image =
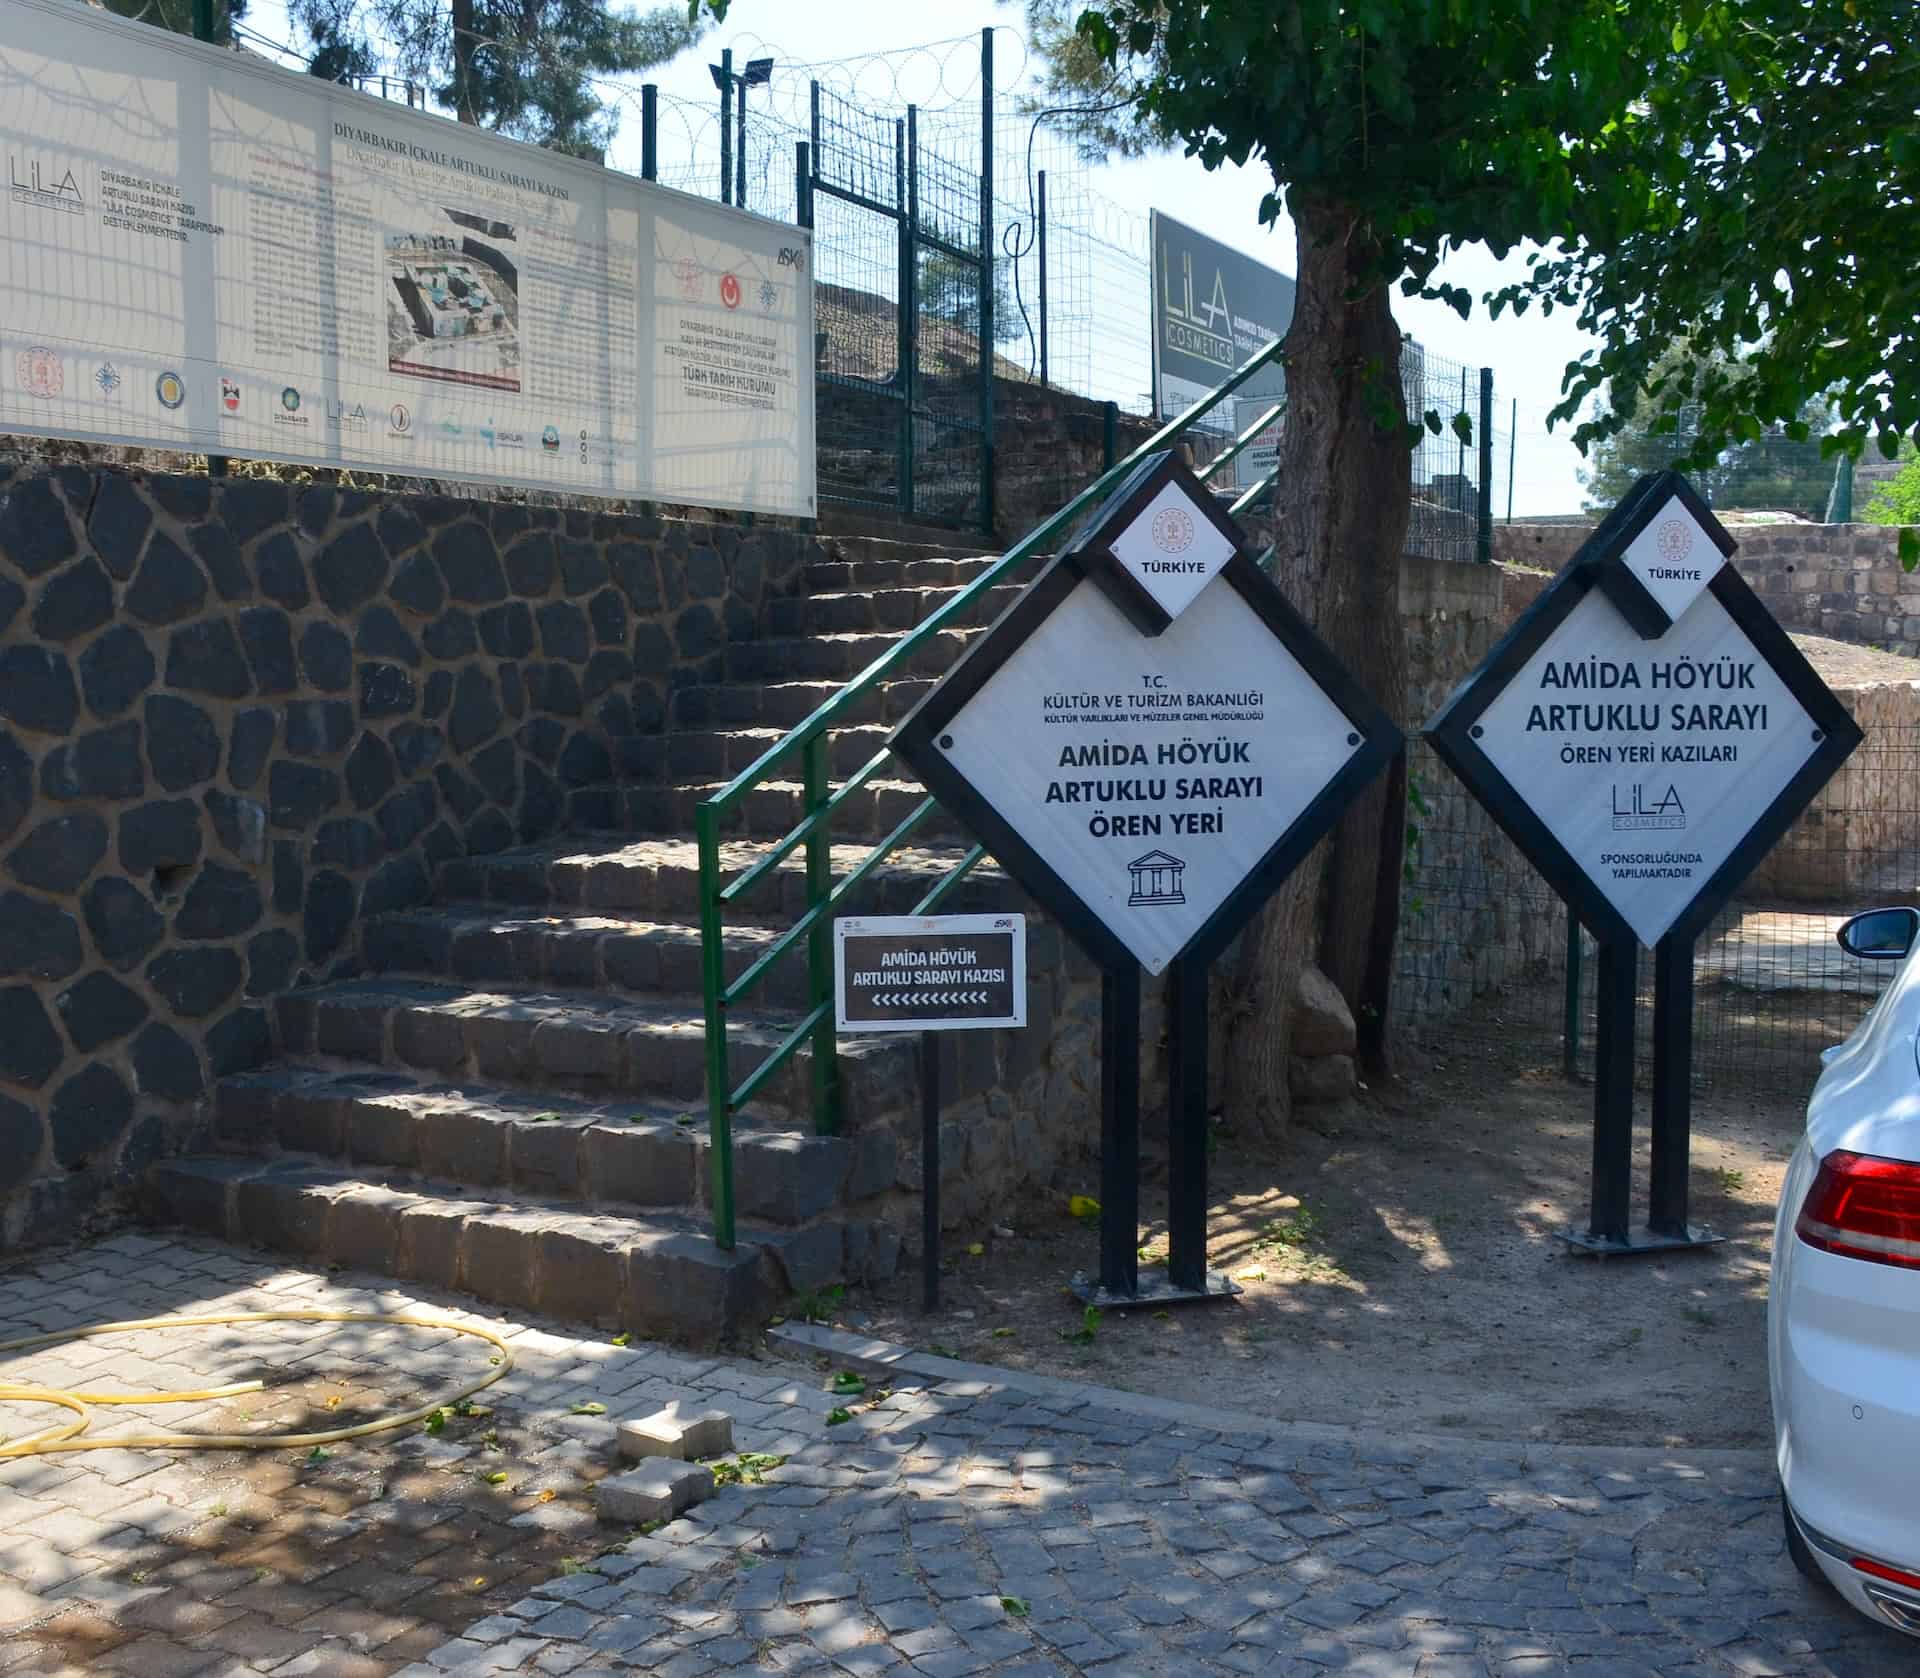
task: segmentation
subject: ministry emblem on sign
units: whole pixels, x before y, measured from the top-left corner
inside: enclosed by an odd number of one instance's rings
[[[1155,514],[1151,526],[1151,538],[1155,547],[1163,553],[1178,554],[1186,552],[1193,544],[1195,530],[1193,518],[1185,509],[1177,507],[1165,507]]]
[[[37,398],[51,398],[62,394],[64,387],[64,365],[59,353],[44,347],[32,347],[16,354],[16,380],[22,390]]]

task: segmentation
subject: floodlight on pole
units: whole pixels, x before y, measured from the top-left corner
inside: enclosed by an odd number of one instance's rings
[[[746,199],[747,164],[746,127],[747,91],[749,87],[770,84],[775,62],[772,57],[748,60],[736,79],[738,87],[736,161],[737,174],[734,201],[739,207],[745,207]]]

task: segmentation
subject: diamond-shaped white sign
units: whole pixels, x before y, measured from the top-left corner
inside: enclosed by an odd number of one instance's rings
[[[1141,637],[1094,582],[1081,580],[937,731],[937,752],[1150,973],[1158,974],[1185,948],[1306,810],[1362,749],[1362,736],[1347,716],[1228,579],[1217,578],[1157,637]]]
[[[1179,616],[1234,554],[1234,545],[1197,505],[1183,483],[1176,478],[1167,483],[1108,545],[1111,552],[1171,619]]]
[[[1670,497],[1621,554],[1621,561],[1673,621],[1677,621],[1711,582],[1726,561],[1720,548],[1678,496]]]
[[[1645,946],[1652,947],[1690,905],[1819,748],[1825,733],[1713,592],[1699,592],[1665,636],[1645,641],[1598,588],[1574,605],[1479,715],[1471,736],[1487,759]],[[1697,543],[1718,570],[1720,551],[1702,535]]]

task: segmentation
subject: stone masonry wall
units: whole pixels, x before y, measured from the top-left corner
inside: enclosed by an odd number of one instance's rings
[[[69,1232],[104,1195],[181,1142],[210,1081],[272,1054],[268,1002],[279,991],[350,967],[355,918],[426,899],[436,862],[517,844],[593,815],[588,787],[609,780],[612,742],[660,727],[668,694],[754,625],[763,598],[796,585],[813,539],[785,532],[291,485],[262,479],[142,478],[104,470],[0,467],[0,1245]]]
[[[1774,615],[1787,627],[1920,657],[1920,576],[1907,573],[1898,561],[1898,529],[1892,526],[1783,524],[1739,527],[1734,533],[1740,545],[1733,562]]]

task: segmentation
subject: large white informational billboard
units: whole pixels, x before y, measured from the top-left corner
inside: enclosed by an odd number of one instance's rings
[[[8,171],[0,209],[0,430],[797,515],[815,514],[811,239],[809,233],[363,95],[66,0],[0,2],[0,144]]]

